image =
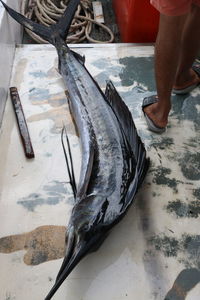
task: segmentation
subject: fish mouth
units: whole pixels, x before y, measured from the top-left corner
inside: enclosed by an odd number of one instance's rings
[[[88,248],[85,241],[78,239],[73,228],[71,228],[69,232],[68,230],[67,243],[66,254],[59,271],[54,284],[50,291],[46,297],[45,300],[50,300],[64,281],[74,268],[85,255],[87,252],[87,248]]]
[[[75,231],[73,227],[69,230],[68,229],[67,245],[66,254],[62,264],[55,281],[54,285],[46,297],[45,300],[50,300],[64,281],[71,272],[84,256],[90,252],[92,252],[95,244],[97,243],[99,238],[98,234],[95,236],[91,236],[91,238],[89,239],[85,239],[81,238],[82,236],[83,235],[78,235]]]

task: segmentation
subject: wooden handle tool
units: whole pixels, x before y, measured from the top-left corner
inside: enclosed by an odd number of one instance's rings
[[[24,114],[20,99],[17,88],[15,87],[11,87],[10,90],[10,94],[12,102],[17,120],[18,125],[21,138],[24,150],[26,157],[30,159],[35,157],[31,141],[27,125]]]

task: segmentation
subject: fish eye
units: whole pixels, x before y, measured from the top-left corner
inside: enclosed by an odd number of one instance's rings
[[[79,232],[83,233],[81,234],[87,233],[88,229],[88,224],[86,224],[82,225],[79,229]]]

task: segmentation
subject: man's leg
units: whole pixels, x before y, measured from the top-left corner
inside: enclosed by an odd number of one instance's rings
[[[148,115],[155,124],[160,127],[166,127],[168,120],[168,116],[171,106],[170,98],[173,85],[175,78],[181,51],[181,37],[183,32],[183,28],[187,15],[175,16],[168,16],[161,14],[160,19],[159,30],[156,42],[155,51],[155,72],[157,91],[158,98],[158,102],[144,108],[144,112]]]
[[[182,38],[181,50],[179,62],[177,71],[176,75],[175,84],[176,87],[180,87],[186,85],[191,82],[191,81],[197,79],[195,80],[199,81],[199,79],[195,72],[191,69],[191,67],[194,61],[198,55],[200,48],[200,7],[196,5],[192,5],[191,13],[188,16],[185,24],[183,33]]]

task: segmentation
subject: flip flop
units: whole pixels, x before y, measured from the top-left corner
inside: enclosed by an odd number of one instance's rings
[[[192,82],[188,83],[184,86],[180,88],[178,88],[174,87],[172,91],[174,94],[181,95],[186,94],[190,92],[197,87],[200,83],[200,64],[198,62],[194,62],[193,66],[192,67],[192,68],[197,75],[199,79],[198,81],[197,79],[190,81]]]
[[[142,107],[143,114],[144,113],[144,117],[145,119],[149,130],[156,133],[162,133],[166,131],[166,129],[165,127],[163,128],[156,125],[151,119],[144,111],[144,108],[150,105],[158,102],[158,97],[155,95],[147,97],[146,96],[143,100]]]

